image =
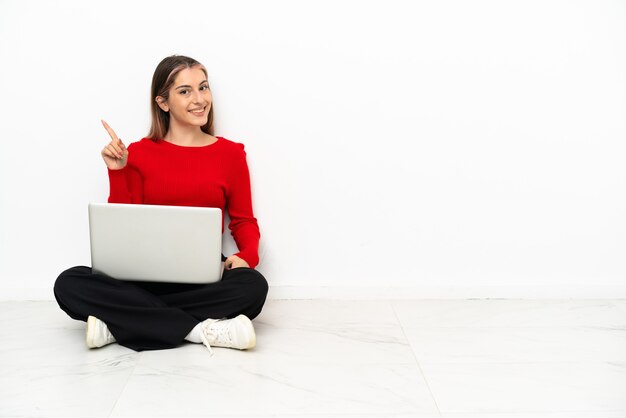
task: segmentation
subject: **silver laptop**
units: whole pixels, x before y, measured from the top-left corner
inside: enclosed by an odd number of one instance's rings
[[[222,214],[219,208],[211,208],[126,204],[89,203],[89,220],[92,270],[120,280],[184,283],[212,283],[220,280],[223,267],[221,252],[222,226]]]

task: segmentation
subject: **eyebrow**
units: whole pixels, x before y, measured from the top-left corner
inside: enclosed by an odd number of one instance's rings
[[[175,88],[176,89],[186,88],[190,88],[193,86],[189,85],[182,85]],[[209,82],[207,81],[209,80],[205,80],[203,81],[198,85],[201,85]]]

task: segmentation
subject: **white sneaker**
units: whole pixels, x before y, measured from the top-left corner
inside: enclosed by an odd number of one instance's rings
[[[243,350],[255,347],[256,343],[256,336],[251,320],[244,315],[240,315],[235,318],[224,320],[207,319],[201,323],[202,336],[203,342],[212,354],[211,346],[233,348]]]
[[[113,336],[108,329],[107,325],[104,322],[93,316],[89,316],[87,322],[86,339],[86,343],[87,347],[92,348],[97,348],[116,342],[115,338]]]

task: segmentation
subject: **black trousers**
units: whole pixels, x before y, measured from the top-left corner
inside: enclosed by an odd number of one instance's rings
[[[268,283],[261,273],[251,268],[238,268],[224,271],[221,282],[209,284],[188,284],[141,282],[131,282],[114,279],[104,275],[93,273],[90,267],[78,266],[69,269],[60,274],[54,285],[54,293],[59,306],[73,319],[84,321],[91,315],[105,322],[118,343],[136,351],[173,348],[182,343],[186,335],[200,322],[209,318],[215,319],[230,318],[243,314],[253,320],[260,312],[265,302],[268,290]]]

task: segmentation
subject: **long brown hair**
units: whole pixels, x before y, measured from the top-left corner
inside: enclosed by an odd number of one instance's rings
[[[179,72],[186,68],[199,67],[208,78],[207,70],[203,65],[194,59],[189,57],[178,55],[174,55],[165,58],[159,63],[155,70],[152,78],[150,104],[152,124],[147,138],[154,140],[163,139],[169,130],[170,118],[169,113],[162,110],[158,105],[156,98],[160,96],[167,100],[169,96],[169,91],[175,80]],[[207,123],[201,127],[202,131],[210,135],[214,134],[213,119],[213,102],[209,112]]]

